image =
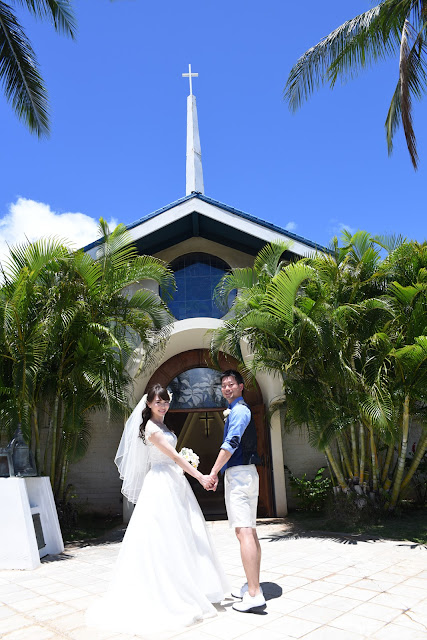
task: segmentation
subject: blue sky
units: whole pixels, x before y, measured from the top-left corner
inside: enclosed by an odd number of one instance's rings
[[[383,124],[397,79],[398,67],[396,58],[375,66],[347,84],[320,90],[294,115],[283,101],[283,90],[290,68],[303,52],[344,21],[370,8],[369,1],[356,0],[295,3],[271,0],[261,3],[250,0],[185,0],[181,2],[130,0],[76,0],[74,4],[79,26],[78,38],[74,42],[56,34],[50,25],[37,22],[23,12],[19,15],[35,48],[51,100],[51,137],[42,141],[29,134],[0,93],[0,116],[2,139],[0,190],[0,240],[11,242],[43,233],[65,236],[83,244],[96,238],[96,220],[101,216],[112,222],[131,222],[185,195],[186,100],[189,82],[181,77],[190,64],[199,77],[192,82],[197,100],[206,195],[325,245],[344,226],[353,230],[365,229],[373,233],[399,233],[421,241],[427,238],[424,205],[427,148],[423,112],[426,102],[415,105],[414,123],[419,145],[420,169],[414,173],[401,130],[397,135],[393,156],[388,158]]]

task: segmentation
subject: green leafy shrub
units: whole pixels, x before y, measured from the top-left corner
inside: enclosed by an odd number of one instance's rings
[[[306,472],[300,477],[295,476],[289,471],[290,484],[298,501],[298,505],[300,509],[308,511],[321,511],[324,507],[326,501],[331,492],[332,483],[329,477],[324,478],[325,466],[318,469],[313,479],[308,479]]]

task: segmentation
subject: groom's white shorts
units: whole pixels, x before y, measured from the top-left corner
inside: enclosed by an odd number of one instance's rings
[[[259,490],[259,476],[255,465],[238,465],[226,469],[225,474],[225,503],[230,527],[248,527],[255,528]]]

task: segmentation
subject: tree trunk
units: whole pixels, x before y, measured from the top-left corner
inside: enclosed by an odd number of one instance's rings
[[[57,389],[57,393],[55,397],[53,414],[52,419],[52,430],[51,453],[50,478],[51,484],[53,488],[55,487],[56,471],[56,465],[57,443],[58,419],[59,397],[59,392]]]
[[[420,439],[413,459],[409,469],[405,477],[402,482],[401,487],[401,492],[405,489],[409,483],[418,467],[427,449],[427,430]]]
[[[364,481],[365,475],[366,456],[365,439],[365,433],[363,424],[359,424],[359,446],[360,456],[359,479],[359,484],[362,485]]]
[[[373,428],[369,426],[370,440],[371,455],[372,477],[372,486],[374,491],[378,491],[378,480],[379,476],[378,461],[377,451],[376,446]]]
[[[359,477],[359,469],[358,458],[357,445],[356,432],[354,424],[351,424],[350,428],[351,444],[351,448],[353,468],[353,477]]]
[[[32,413],[33,417],[33,424],[35,444],[35,461],[37,472],[41,474],[41,467],[40,469],[41,461],[40,438],[38,423],[38,419],[37,408],[34,408]]]
[[[388,474],[391,462],[393,457],[394,451],[395,450],[394,443],[393,443],[388,446],[388,448],[381,477],[381,483],[384,484],[388,478]]]
[[[341,433],[337,434],[337,439],[341,453],[342,454],[344,463],[348,476],[351,477],[353,476],[349,455],[347,450],[346,443],[345,443]]]
[[[407,393],[404,400],[402,422],[402,435],[401,448],[397,464],[397,468],[392,491],[390,509],[394,509],[398,500],[401,488],[406,458],[409,428],[409,405],[410,399]]]
[[[330,465],[334,472],[341,489],[345,492],[349,489],[342,473],[337,462],[336,461],[332,451],[329,446],[329,445],[325,447],[325,453],[328,459]]]

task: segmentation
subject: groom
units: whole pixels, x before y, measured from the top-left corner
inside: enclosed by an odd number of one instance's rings
[[[256,531],[256,517],[259,487],[259,479],[255,464],[260,462],[256,449],[256,431],[249,407],[243,400],[244,383],[241,374],[234,370],[228,370],[221,374],[221,388],[223,396],[228,402],[230,411],[225,421],[224,438],[216,461],[211,471],[211,489],[216,490],[218,482],[218,471],[225,471],[225,498],[227,514],[230,525],[235,528],[235,532],[240,544],[241,557],[247,581],[241,588],[232,591],[232,595],[243,600],[233,604],[233,609],[243,612],[248,612],[266,605],[259,579],[261,556],[261,549]]]

